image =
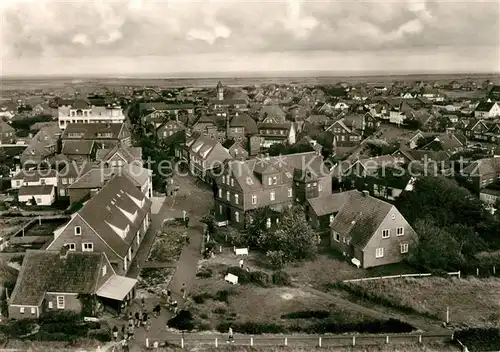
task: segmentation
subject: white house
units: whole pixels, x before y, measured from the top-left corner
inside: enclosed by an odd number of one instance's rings
[[[392,123],[399,125],[401,125],[404,121],[406,118],[405,113],[399,110],[392,109],[389,113],[389,122]]]
[[[58,114],[59,128],[64,130],[69,123],[124,123],[125,119],[125,116],[121,107],[116,104],[109,104],[105,106],[95,106],[84,100],[77,100],[65,103],[58,107]]]
[[[500,191],[498,190],[493,189],[489,189],[485,188],[487,189],[482,189],[479,196],[480,200],[489,205],[494,205],[499,199],[500,201]]]
[[[498,103],[494,102],[480,102],[476,107],[474,111],[474,116],[477,118],[494,118],[500,116],[500,107]]]
[[[22,186],[19,190],[18,197],[19,203],[30,203],[35,200],[36,205],[41,206],[49,206],[53,204],[55,200],[55,187],[52,185],[40,185],[36,186]],[[34,203],[29,205],[35,205]]]
[[[23,186],[32,186],[51,185],[57,188],[57,174],[56,170],[50,169],[45,170],[37,168],[33,170],[26,170],[24,169],[18,172],[11,180],[11,188],[15,189],[19,189]]]

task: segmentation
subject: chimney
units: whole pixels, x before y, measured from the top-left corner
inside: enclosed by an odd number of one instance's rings
[[[362,192],[364,197],[368,197],[369,195],[369,191],[367,190],[363,190]]]
[[[69,246],[67,245],[65,245],[61,248],[60,253],[60,259],[66,259],[67,257],[67,255],[69,251]]]

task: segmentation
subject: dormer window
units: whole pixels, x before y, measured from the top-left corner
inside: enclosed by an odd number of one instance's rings
[[[81,235],[81,227],[79,226],[75,226],[74,230],[74,234],[77,235]]]
[[[104,277],[105,276],[107,272],[107,268],[105,264],[102,268],[102,276]]]

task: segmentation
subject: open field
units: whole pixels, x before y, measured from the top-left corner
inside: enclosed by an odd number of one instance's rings
[[[419,313],[445,317],[446,307],[450,308],[450,324],[471,325],[500,324],[500,279],[496,278],[482,279],[471,278],[467,279],[428,277],[424,278],[389,279],[349,283],[348,285],[367,293],[374,298],[381,297],[403,307],[407,307]]]
[[[105,86],[109,87],[118,86],[155,86],[163,88],[188,87],[215,87],[219,80],[223,80],[225,85],[236,86],[271,84],[303,84],[310,85],[333,84],[340,82],[356,83],[365,82],[377,84],[388,84],[394,81],[428,81],[448,83],[453,80],[459,81],[489,79],[493,81],[499,81],[499,74],[394,74],[380,75],[372,74],[351,76],[347,73],[305,71],[292,73],[279,72],[271,73],[256,73],[252,74],[232,72],[225,74],[216,74],[205,73],[180,75],[187,78],[157,78],[165,75],[160,74],[150,78],[132,77],[119,78],[93,77],[43,77],[23,78],[5,77],[1,80],[0,91],[40,89],[61,88],[70,86],[74,87],[91,86],[100,87]]]

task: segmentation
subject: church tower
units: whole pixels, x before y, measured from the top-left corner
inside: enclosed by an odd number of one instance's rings
[[[219,101],[223,101],[224,99],[223,95],[224,95],[223,91],[223,87],[221,82],[219,81],[217,85],[217,96]]]

